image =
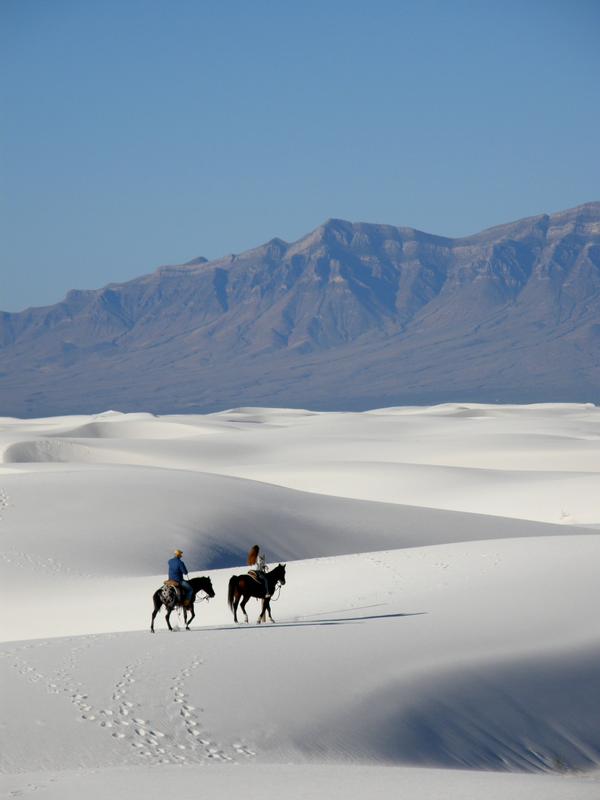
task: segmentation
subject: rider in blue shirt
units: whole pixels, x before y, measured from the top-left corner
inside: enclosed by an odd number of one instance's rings
[[[189,605],[191,602],[193,594],[193,590],[189,582],[183,578],[188,574],[187,568],[181,558],[183,552],[178,549],[174,551],[174,557],[168,561],[168,576],[169,580],[176,581],[184,590],[186,594],[185,602]]]

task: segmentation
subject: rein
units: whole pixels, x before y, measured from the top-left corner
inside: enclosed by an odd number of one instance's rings
[[[282,586],[281,582],[278,580],[276,585],[275,587],[275,591],[277,592],[276,596],[271,596],[271,598],[270,598],[272,602],[276,602],[279,598],[281,590],[281,586]]]

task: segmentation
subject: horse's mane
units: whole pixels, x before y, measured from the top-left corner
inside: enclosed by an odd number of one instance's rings
[[[206,581],[210,582],[210,578],[206,576],[197,576],[199,577],[194,577],[189,579],[189,582],[193,587],[199,585],[202,581],[206,582]]]

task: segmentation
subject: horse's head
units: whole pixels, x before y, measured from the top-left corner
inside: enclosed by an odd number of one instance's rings
[[[285,575],[286,565],[281,563],[272,571],[277,576],[277,580],[282,584],[280,585],[285,585],[286,581]]]
[[[202,579],[203,581],[201,588],[206,592],[209,598],[214,598],[215,594],[210,577],[206,577]]]

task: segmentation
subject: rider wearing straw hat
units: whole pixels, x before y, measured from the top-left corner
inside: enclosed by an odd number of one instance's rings
[[[183,602],[183,606],[190,606],[193,594],[193,590],[191,584],[183,577],[187,575],[188,571],[186,566],[182,559],[183,552],[179,549],[174,550],[174,557],[168,561],[168,579],[177,583],[184,589],[186,596]]]

